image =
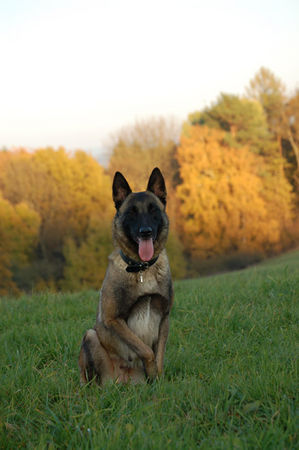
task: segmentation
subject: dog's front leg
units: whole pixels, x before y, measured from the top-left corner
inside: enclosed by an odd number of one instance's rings
[[[108,328],[112,329],[138,356],[142,360],[147,377],[151,380],[157,376],[157,367],[153,350],[147,345],[137,336],[131,331],[124,320],[120,318],[108,319],[104,320],[104,325]]]
[[[168,313],[167,315],[163,317],[160,324],[158,341],[157,345],[156,356],[157,369],[159,377],[162,374],[163,368],[164,357],[166,345],[167,340],[169,331],[169,318]]]

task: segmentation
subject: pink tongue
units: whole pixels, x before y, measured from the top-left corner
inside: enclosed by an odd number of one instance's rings
[[[138,251],[140,259],[143,261],[150,261],[152,258],[154,253],[153,240],[151,239],[139,239],[138,244],[139,242],[139,247]]]

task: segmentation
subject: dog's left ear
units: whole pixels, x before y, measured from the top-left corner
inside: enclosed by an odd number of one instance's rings
[[[154,168],[150,176],[147,188],[147,190],[153,192],[160,200],[165,206],[166,204],[166,200],[167,192],[166,190],[164,178],[159,168],[155,167],[157,168]]]

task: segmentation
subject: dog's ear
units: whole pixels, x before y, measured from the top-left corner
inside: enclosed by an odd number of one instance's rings
[[[113,185],[113,198],[115,205],[116,209],[120,209],[119,208],[128,195],[132,192],[130,187],[124,176],[119,172],[116,172],[114,176]]]
[[[160,200],[165,206],[166,204],[166,198],[167,194],[165,184],[164,178],[159,168],[155,167],[157,168],[154,168],[150,176],[147,188],[147,190],[153,192]]]

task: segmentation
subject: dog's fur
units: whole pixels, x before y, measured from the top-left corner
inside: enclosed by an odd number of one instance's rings
[[[89,383],[94,377],[100,385],[111,379],[121,383],[131,382],[136,383],[151,380],[162,373],[165,348],[169,329],[169,314],[173,300],[173,290],[168,260],[165,248],[168,232],[168,219],[165,211],[166,201],[166,192],[164,179],[159,169],[155,168],[151,174],[146,192],[132,193],[126,180],[121,173],[116,172],[113,183],[113,199],[117,210],[113,223],[113,237],[116,248],[109,258],[109,263],[101,291],[95,327],[87,331],[83,339],[79,359],[81,384]],[[151,261],[158,256],[157,261],[141,272],[127,272],[128,265],[122,257],[120,251],[129,258],[137,262],[142,262],[138,242],[144,238],[143,234],[146,234],[145,240],[152,239],[153,253]]]

